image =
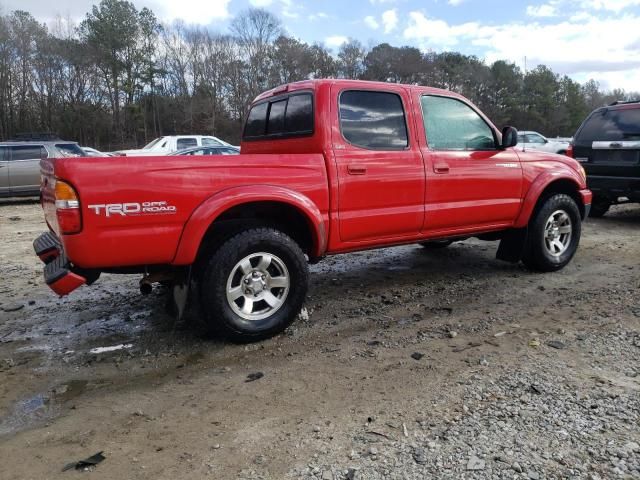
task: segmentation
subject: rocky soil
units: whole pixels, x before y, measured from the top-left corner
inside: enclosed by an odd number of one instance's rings
[[[540,275],[494,259],[497,244],[468,240],[436,252],[410,246],[331,257],[314,267],[305,313],[285,334],[255,345],[235,345],[203,336],[187,324],[177,323],[164,311],[164,293],[158,288],[149,296],[140,296],[137,276],[104,275],[97,283],[60,300],[43,285],[42,266],[31,250],[31,242],[45,227],[37,203],[9,200],[0,205],[0,479],[96,478],[174,479],[178,478],[247,479],[412,479],[435,478],[584,479],[640,478],[640,206],[615,207],[605,218],[585,223],[581,247],[574,261],[561,272]],[[101,451],[106,458],[87,474],[62,470],[65,465]]]

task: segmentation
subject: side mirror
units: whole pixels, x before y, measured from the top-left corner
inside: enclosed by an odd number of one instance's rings
[[[509,126],[505,126],[502,131],[502,136],[501,149],[505,149],[516,146],[518,142],[517,136],[518,134],[517,130],[513,127]]]

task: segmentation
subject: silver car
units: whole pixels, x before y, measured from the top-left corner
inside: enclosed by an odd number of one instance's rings
[[[0,142],[0,197],[27,196],[38,196],[40,187],[40,160],[44,158],[75,157],[85,156],[85,154],[76,143],[57,140],[55,141],[14,141]]]

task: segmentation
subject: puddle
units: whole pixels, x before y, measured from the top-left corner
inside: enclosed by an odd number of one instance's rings
[[[18,401],[8,415],[0,419],[0,436],[11,434],[36,426],[56,416],[60,410],[60,405],[76,398],[85,393],[89,384],[88,380],[71,380],[56,387],[48,394],[38,394]]]
[[[56,400],[58,400],[61,402],[65,402],[70,400],[79,396],[87,390],[88,380],[72,380],[64,384],[55,388],[53,392]]]
[[[406,265],[394,265],[386,268],[386,270],[391,271],[408,271],[412,269],[412,266]]]
[[[204,353],[200,351],[192,353],[188,355],[187,355],[184,362],[186,366],[197,364],[199,363],[206,358]]]
[[[0,420],[0,436],[19,431],[27,428],[50,418],[53,416],[53,409],[49,396],[42,394],[37,395],[18,401],[10,414]]]

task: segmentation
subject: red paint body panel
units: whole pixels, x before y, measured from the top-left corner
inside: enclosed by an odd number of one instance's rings
[[[296,83],[266,92],[255,100],[302,89],[314,93],[314,134],[305,137],[242,142],[240,156],[194,156],[82,158],[51,159],[43,161],[43,206],[48,225],[60,234],[52,190],[56,177],[74,186],[80,200],[82,232],[72,235],[59,235],[68,259],[77,267],[99,269],[159,264],[190,265],[208,228],[226,210],[246,202],[277,201],[297,208],[306,218],[314,240],[312,256],[394,245],[435,238],[470,235],[526,225],[540,193],[554,180],[568,180],[574,183],[586,204],[591,199],[577,161],[551,154],[505,150],[485,151],[431,151],[423,124],[420,97],[426,93],[454,97],[472,105],[460,95],[438,89],[382,83],[339,80],[316,80]],[[401,98],[406,116],[409,144],[406,151],[374,151],[354,146],[345,140],[340,130],[338,104],[340,92],[350,89],[396,92]]]

